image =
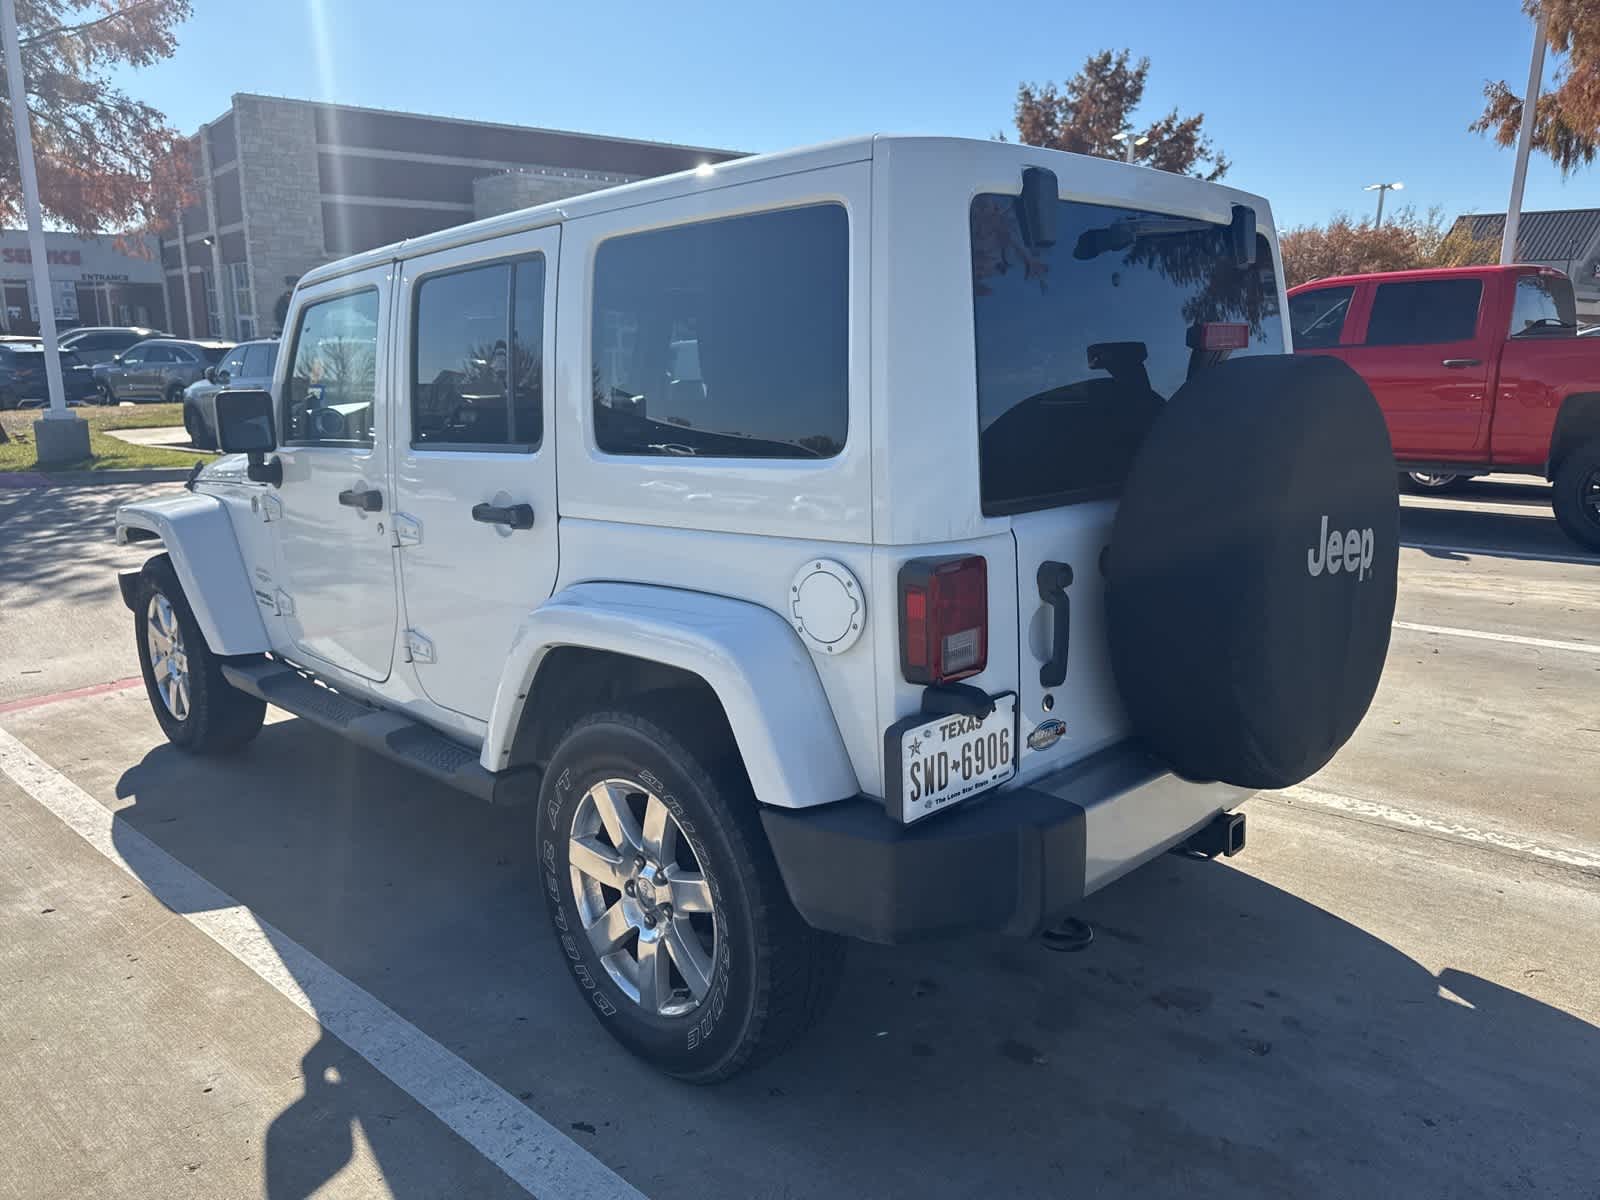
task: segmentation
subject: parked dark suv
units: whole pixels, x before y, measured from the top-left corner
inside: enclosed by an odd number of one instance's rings
[[[44,349],[36,343],[0,342],[0,410],[48,404],[48,390]],[[60,359],[65,397],[69,404],[85,402],[95,394],[95,383],[90,368],[81,364],[71,352],[62,350]]]
[[[94,366],[95,377],[103,400],[108,404],[124,400],[165,400],[172,403],[180,403],[185,387],[203,378],[206,367],[216,365],[232,347],[231,343],[216,341],[188,341],[172,339],[152,339],[138,343],[112,359]]]
[[[116,355],[143,341],[168,336],[162,331],[141,327],[96,326],[92,327],[81,327],[61,333],[59,345],[62,350],[73,352],[81,363],[91,365],[108,361]]]

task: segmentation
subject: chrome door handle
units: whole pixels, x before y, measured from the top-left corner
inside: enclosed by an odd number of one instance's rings
[[[365,512],[378,512],[383,510],[383,499],[382,492],[376,489],[358,490],[342,490],[338,495],[339,505],[355,508]]]
[[[1481,366],[1483,360],[1475,358],[1451,358],[1442,360],[1442,364],[1445,368],[1454,369],[1463,369]]]
[[[471,514],[474,521],[495,525],[505,525],[514,530],[531,529],[535,521],[535,514],[531,505],[524,503],[501,506],[480,503],[473,506]]]

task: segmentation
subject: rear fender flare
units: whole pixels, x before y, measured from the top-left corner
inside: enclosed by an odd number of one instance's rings
[[[677,668],[703,679],[721,703],[755,793],[763,804],[797,809],[856,796],[859,785],[813,661],[789,624],[771,610],[745,601],[660,586],[584,582],[565,589],[524,619],[501,674],[480,761],[491,772],[506,768],[526,701],[546,655],[559,646],[574,646],[612,652]]]
[[[215,496],[193,493],[122,505],[116,512],[116,539],[120,545],[150,540],[152,534],[162,542],[209,648],[215,655],[228,656],[262,653],[271,648],[226,506]],[[119,578],[125,602],[132,604],[132,583],[127,575]]]

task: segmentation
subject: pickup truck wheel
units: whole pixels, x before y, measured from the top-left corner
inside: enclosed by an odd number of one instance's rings
[[[1600,550],[1600,438],[1583,444],[1566,456],[1556,473],[1553,485],[1553,508],[1557,522],[1569,537],[1587,548]]]
[[[266,702],[234,689],[221,674],[220,661],[208,647],[167,555],[152,558],[143,568],[134,608],[136,645],[147,694],[156,717],[169,741],[182,749],[201,755],[219,755],[236,751],[252,740],[263,724]]]
[[[626,1048],[673,1076],[699,1084],[720,1081],[780,1051],[813,1024],[831,998],[842,963],[842,941],[808,928],[791,905],[759,823],[754,799],[734,757],[688,748],[696,739],[669,731],[670,720],[617,710],[588,716],[569,730],[552,756],[540,794],[537,847],[548,910],[576,983],[598,1019]]]
[[[1400,474],[1401,487],[1407,491],[1420,494],[1441,494],[1457,490],[1466,483],[1468,477],[1455,474],[1449,474],[1414,471]]]

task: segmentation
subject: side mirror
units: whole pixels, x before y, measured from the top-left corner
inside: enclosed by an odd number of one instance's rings
[[[276,448],[272,398],[269,392],[257,389],[222,390],[215,397],[216,430],[219,447],[228,453],[246,453],[249,457],[248,477],[253,481],[281,484],[282,464],[275,458],[269,465],[264,456]]]
[[[231,375],[230,371],[223,367],[217,367],[212,369],[214,382],[225,387],[231,382]]]
[[[204,367],[203,375],[206,381],[214,383],[218,382],[216,368],[211,366]]]

